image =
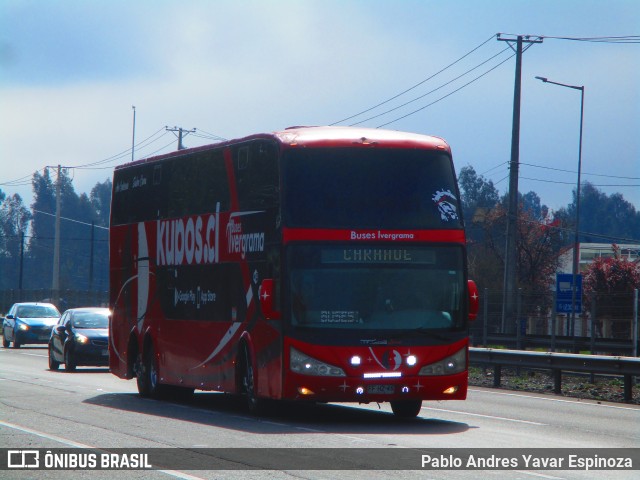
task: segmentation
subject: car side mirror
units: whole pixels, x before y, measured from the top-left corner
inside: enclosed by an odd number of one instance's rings
[[[263,279],[259,288],[260,303],[263,316],[267,320],[279,320],[281,317],[281,313],[275,309],[274,299],[275,287],[275,283],[274,279]]]
[[[13,314],[10,314],[6,316],[5,319],[12,320],[15,318]]]
[[[477,317],[479,309],[479,296],[477,286],[473,280],[468,280],[468,298],[469,306],[468,304],[469,320],[474,321]]]
[[[63,325],[57,325],[55,328],[58,333],[61,334],[65,334],[66,332],[66,327]]]

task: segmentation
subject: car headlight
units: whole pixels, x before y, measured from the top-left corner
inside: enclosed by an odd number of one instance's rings
[[[89,339],[85,336],[81,334],[75,334],[75,338],[78,343],[85,344],[89,342]]]
[[[292,347],[290,351],[290,369],[294,372],[306,375],[339,377],[346,376],[344,372],[341,368],[322,362],[300,352]]]
[[[30,328],[30,326],[24,323],[19,323],[17,326],[19,330],[26,331],[28,331]]]
[[[425,366],[420,369],[419,375],[426,376],[436,376],[454,374],[462,372],[466,369],[466,355],[467,349],[465,347],[454,354],[439,361]]]

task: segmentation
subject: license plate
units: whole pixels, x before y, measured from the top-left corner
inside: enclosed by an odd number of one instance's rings
[[[49,334],[44,334],[42,335],[41,335],[37,338],[41,341],[49,340],[50,336]]]
[[[370,394],[393,394],[395,391],[395,387],[392,385],[368,385],[367,388],[367,393]]]

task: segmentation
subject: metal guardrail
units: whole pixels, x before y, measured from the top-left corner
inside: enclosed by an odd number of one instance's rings
[[[527,334],[525,335],[514,335],[493,333],[485,335],[473,335],[473,340],[476,345],[502,345],[513,348],[517,350],[522,350],[528,348],[550,348],[552,352],[556,349],[571,350],[576,351],[585,350],[622,355],[633,355],[634,348],[632,340],[628,339],[604,338],[593,338],[589,337],[540,335]]]
[[[617,375],[624,376],[624,402],[631,402],[633,393],[633,376],[640,376],[640,358],[630,357],[618,357],[598,355],[588,355],[545,352],[540,352],[478,348],[470,347],[469,352],[469,363],[478,365],[493,366],[494,372],[494,387],[499,387],[501,382],[501,370],[503,366],[509,367],[551,370],[554,377],[554,393],[561,394],[562,372],[577,372],[594,374]]]

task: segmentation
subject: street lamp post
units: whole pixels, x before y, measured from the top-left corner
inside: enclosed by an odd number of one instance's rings
[[[580,123],[579,144],[578,167],[577,178],[576,201],[576,212],[573,256],[572,273],[572,308],[569,335],[574,337],[575,331],[575,321],[576,299],[577,279],[579,264],[579,237],[580,205],[581,175],[582,151],[583,125],[584,103],[584,93],[585,87],[565,84],[552,81],[544,77],[536,76],[535,78],[540,80],[545,83],[548,83],[581,91],[581,104]]]

